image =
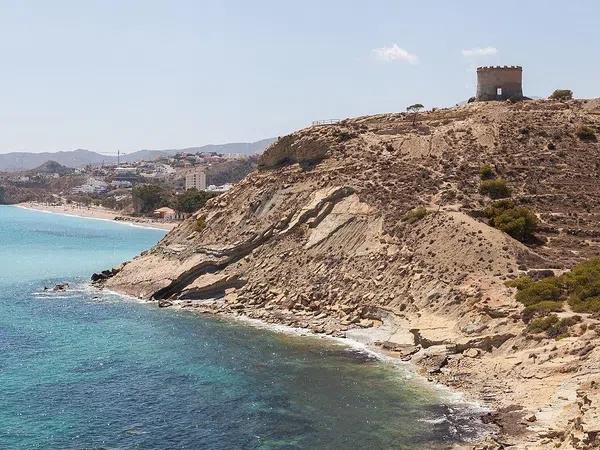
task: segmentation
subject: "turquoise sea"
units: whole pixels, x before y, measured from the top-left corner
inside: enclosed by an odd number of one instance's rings
[[[177,310],[167,310],[90,288],[88,281],[90,273],[108,268],[150,247],[163,236],[163,232],[104,221],[76,218],[0,206],[0,449],[417,449],[444,448],[459,440],[474,437],[476,426],[466,410],[441,398],[439,393],[413,378],[407,370],[383,362],[329,340],[283,334],[224,319],[197,316]],[[48,292],[43,289],[65,281],[71,285],[67,292]]]

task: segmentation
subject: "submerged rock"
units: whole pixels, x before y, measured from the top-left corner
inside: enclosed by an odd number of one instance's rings
[[[64,291],[68,289],[69,285],[68,283],[63,283],[59,284],[56,284],[52,290],[55,291]]]
[[[169,300],[163,299],[162,299],[158,301],[158,307],[160,308],[164,308],[169,307],[173,305],[173,302]]]

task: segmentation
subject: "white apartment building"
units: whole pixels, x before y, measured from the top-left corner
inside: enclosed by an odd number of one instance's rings
[[[188,190],[194,188],[198,190],[206,190],[206,176],[204,170],[200,169],[197,169],[193,171],[186,174],[185,181],[185,190]]]

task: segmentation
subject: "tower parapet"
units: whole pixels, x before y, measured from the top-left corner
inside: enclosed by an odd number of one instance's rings
[[[522,82],[522,66],[484,66],[477,68],[477,91],[476,100],[481,101],[519,99],[523,99]]]

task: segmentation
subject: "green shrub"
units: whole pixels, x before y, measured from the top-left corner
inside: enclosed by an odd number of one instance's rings
[[[547,277],[535,282],[527,277],[520,277],[505,284],[517,288],[516,300],[527,306],[523,312],[522,317],[525,322],[536,316],[546,315],[550,312],[560,311],[566,298],[573,311],[580,313],[593,313],[600,312],[600,258],[594,258],[576,265],[571,271],[557,277]]]
[[[507,181],[501,178],[497,178],[499,179],[482,180],[479,191],[483,195],[487,195],[493,199],[499,199],[506,198],[511,196],[511,190],[508,185]]]
[[[416,223],[418,221],[425,217],[428,213],[428,211],[423,207],[418,207],[414,209],[409,211],[403,216],[402,220],[410,224]]]
[[[561,100],[559,101],[571,100],[573,97],[573,93],[571,90],[563,89],[557,89],[551,94],[549,98],[553,100]]]
[[[577,129],[576,134],[581,140],[586,141],[596,141],[596,137],[595,130],[592,128],[588,126],[581,126]]]
[[[534,319],[527,328],[527,332],[534,334],[544,333],[549,337],[558,339],[569,336],[569,331],[570,327],[580,322],[582,317],[578,316],[573,316],[560,319],[554,313],[545,317]]]
[[[528,323],[535,317],[542,317],[546,316],[550,313],[555,312],[559,312],[563,311],[563,301],[542,301],[537,303],[529,305],[522,311],[521,316],[522,320],[526,323]]]
[[[557,315],[551,313],[551,315],[533,320],[527,328],[527,332],[534,334],[545,332],[558,323],[559,319]]]
[[[547,277],[528,285],[517,292],[516,299],[520,302],[527,306],[535,305],[541,302],[548,301],[554,302],[564,300],[564,292],[560,277]]]
[[[196,231],[200,232],[204,230],[206,227],[206,220],[204,216],[200,216],[196,219],[195,223],[195,227]]]
[[[531,285],[534,281],[531,277],[524,275],[522,275],[514,279],[506,281],[504,284],[509,287],[514,287],[518,289],[518,290],[522,290],[526,288]]]
[[[576,315],[571,317],[563,318],[553,327],[549,330],[548,330],[547,334],[551,337],[559,338],[569,336],[569,331],[570,327],[580,322],[581,322],[581,317]]]
[[[563,275],[565,282],[570,289],[580,289],[582,286],[594,284],[600,281],[600,257],[596,257],[578,264],[569,272]]]
[[[341,143],[352,139],[358,136],[357,133],[345,131],[346,130],[343,130],[338,132],[337,137],[337,141]]]
[[[537,228],[538,221],[536,216],[530,209],[523,207],[517,207],[511,200],[502,200],[493,203],[484,210],[484,214],[490,219],[490,225],[508,234],[515,239],[524,242],[531,240]]]
[[[503,211],[517,207],[513,200],[509,199],[503,199],[495,201],[488,205],[484,212],[488,217],[492,217],[498,214]]]
[[[480,179],[483,180],[490,180],[495,178],[495,174],[494,170],[492,166],[488,164],[486,164],[480,168]]]
[[[588,298],[584,300],[580,299],[576,297],[570,297],[568,302],[574,312],[583,313],[595,313],[600,312],[600,297]]]
[[[596,312],[600,312],[600,258],[595,258],[579,264],[573,268],[570,272],[563,275],[563,278],[569,292],[569,303],[573,311],[589,313]]]
[[[515,208],[513,209],[504,211],[493,219],[493,226],[508,234],[512,237],[522,242],[526,242],[532,238],[537,226],[537,218],[528,208]]]
[[[559,277],[550,277],[544,278],[536,282],[528,277],[523,276],[506,283],[507,285],[517,287],[518,291],[515,299],[526,306],[521,315],[523,321],[527,323],[534,317],[545,316],[552,312],[558,312],[563,310],[563,306],[565,295],[563,280]]]

